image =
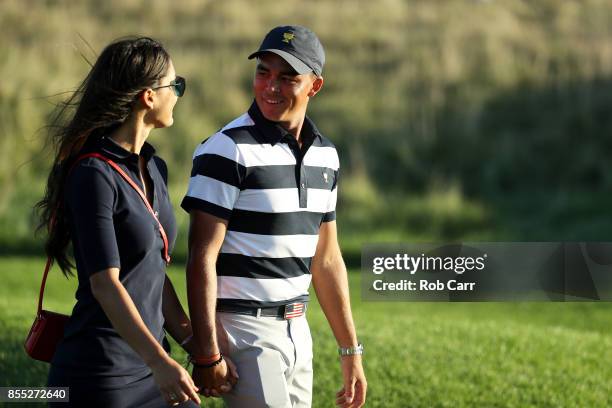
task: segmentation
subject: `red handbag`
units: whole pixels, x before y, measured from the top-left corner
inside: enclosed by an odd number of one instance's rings
[[[65,315],[45,310],[42,309],[44,290],[48,273],[52,263],[52,259],[48,257],[40,289],[37,313],[36,317],[24,344],[26,352],[30,357],[41,361],[50,362],[54,354],[58,344],[63,337],[64,328],[69,317]],[[114,162],[108,158],[98,153],[89,153],[81,156],[76,159],[70,171],[80,160],[91,157],[103,160],[122,176],[137,192],[144,203],[147,209],[157,222],[164,245],[164,250],[163,257],[167,264],[170,264],[169,247],[166,233],[162,225],[154,211],[150,205],[144,193],[134,181]]]
[[[26,352],[31,358],[46,362],[50,362],[55,352],[57,345],[63,337],[64,328],[69,316],[45,310],[42,309],[43,296],[47,277],[51,264],[52,258],[48,257],[40,289],[37,313],[36,317],[24,344]]]

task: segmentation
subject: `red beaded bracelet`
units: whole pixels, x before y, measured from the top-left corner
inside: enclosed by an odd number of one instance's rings
[[[223,361],[223,356],[217,353],[218,359],[208,363],[204,363],[200,362],[206,360],[202,360],[198,359],[199,360],[190,359],[190,361],[194,367],[205,368],[211,368],[219,364]]]
[[[222,357],[220,353],[218,353],[208,357],[200,357],[190,356],[190,361],[195,365],[206,365],[217,362]]]

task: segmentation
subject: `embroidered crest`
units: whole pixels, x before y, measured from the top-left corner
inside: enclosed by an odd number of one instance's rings
[[[294,39],[294,33],[292,32],[287,32],[283,33],[283,39],[282,41],[286,43],[290,43],[290,41]]]

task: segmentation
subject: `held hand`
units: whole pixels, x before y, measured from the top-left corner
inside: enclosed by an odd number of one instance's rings
[[[201,402],[198,394],[198,389],[195,385],[188,372],[178,363],[168,356],[165,356],[154,363],[150,367],[153,373],[154,379],[167,403],[171,405],[177,405],[190,399],[199,404]]]
[[[363,369],[360,355],[354,355],[350,356],[341,356],[341,363],[344,387],[336,394],[336,405],[342,408],[358,408],[364,405],[366,397],[367,383]]]
[[[234,386],[237,382],[239,378],[239,377],[236,365],[231,361],[228,357],[224,356],[224,359],[227,365],[229,370],[228,377],[229,382]]]
[[[193,379],[200,389],[201,393],[206,397],[219,397],[223,394],[229,392],[236,383],[238,378],[238,374],[235,365],[228,359],[224,356],[222,362],[212,367],[204,367],[194,366],[192,374]]]

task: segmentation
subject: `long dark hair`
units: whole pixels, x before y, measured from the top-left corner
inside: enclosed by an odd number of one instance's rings
[[[67,252],[70,239],[70,233],[65,217],[65,211],[62,201],[66,176],[72,164],[83,146],[87,141],[110,133],[121,125],[131,113],[138,96],[143,90],[157,85],[159,80],[165,76],[170,63],[170,56],[159,42],[147,37],[129,37],[114,41],[104,49],[86,77],[74,93],[65,101],[57,105],[48,127],[50,141],[53,146],[55,154],[54,162],[48,178],[44,197],[36,205],[40,218],[39,230],[46,228],[48,232],[45,248],[47,255],[56,261],[65,275],[71,275],[73,266]]]

